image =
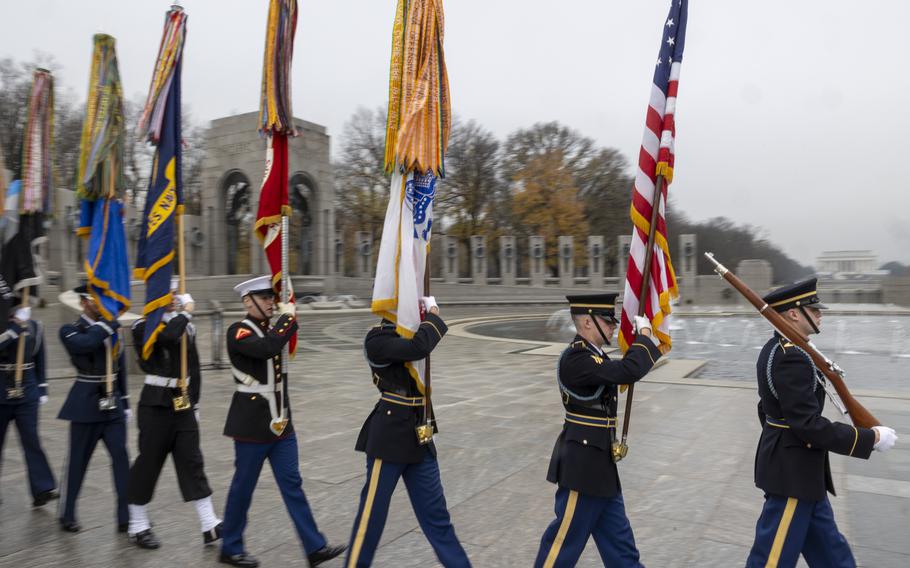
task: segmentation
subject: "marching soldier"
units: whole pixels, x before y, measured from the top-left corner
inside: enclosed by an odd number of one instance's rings
[[[888,427],[858,428],[848,424],[830,421],[823,416],[826,380],[806,352],[775,332],[760,353],[756,367],[759,393],[758,413],[762,429],[755,461],[755,485],[765,492],[764,506],[756,527],[756,537],[746,567],[795,567],[801,553],[809,566],[832,568],[856,567],[856,563],[846,540],[837,528],[826,492],[834,494],[828,451],[867,460],[874,449],[885,453],[897,440],[894,430]],[[763,298],[765,302],[805,336],[820,333],[823,305],[818,297],[816,279],[812,278],[774,291]]]
[[[51,500],[59,498],[55,481],[38,436],[38,408],[48,401],[47,391],[43,326],[37,321],[31,319],[31,308],[19,307],[11,317],[8,329],[0,335],[0,406],[0,457],[2,453],[7,428],[10,422],[15,421],[23,448],[34,507],[42,506]],[[21,380],[18,385],[15,379],[18,355],[18,343],[24,335],[24,343]]]
[[[194,303],[190,294],[174,295],[173,302],[166,308],[153,349],[147,360],[142,358],[146,322],[145,318],[138,319],[131,328],[140,366],[146,374],[145,381],[138,405],[137,424],[139,431],[139,453],[130,471],[128,494],[130,518],[129,535],[131,541],[141,548],[154,549],[159,547],[160,543],[152,531],[146,508],[152,498],[159,475],[168,455],[172,456],[181,493],[185,502],[193,502],[199,516],[204,545],[212,544],[221,537],[221,521],[215,514],[211,498],[212,491],[205,474],[201,449],[198,418],[201,383],[201,372],[196,343],[196,331],[191,321]],[[186,339],[188,401],[184,399],[178,384],[181,361],[181,339],[184,335]],[[172,282],[172,294],[176,289],[176,282]]]
[[[392,495],[399,479],[403,478],[416,516],[424,534],[430,542],[441,564],[447,568],[471,566],[464,549],[458,540],[446,506],[434,444],[431,439],[426,445],[419,442],[416,430],[423,417],[424,401],[405,363],[425,359],[433,350],[447,331],[433,296],[420,299],[427,316],[411,339],[398,335],[395,323],[385,320],[368,332],[365,339],[365,352],[380,399],[362,427],[355,449],[366,453],[366,479],[352,531],[346,567],[370,567],[384,527]]]
[[[615,317],[615,293],[567,296],[577,335],[560,357],[557,368],[557,381],[565,411],[565,422],[553,449],[547,480],[558,485],[555,501],[556,518],[547,528],[542,538],[535,564],[535,568],[574,567],[589,538],[593,537],[605,567],[641,567],[631,527],[627,517],[612,448],[616,438],[617,386],[634,383],[646,375],[661,355],[647,318],[635,317],[635,325],[638,335],[621,360],[610,360],[602,349],[609,344],[617,324]]]
[[[75,322],[61,327],[59,335],[78,374],[57,418],[70,421],[70,444],[64,491],[64,507],[60,521],[63,531],[76,532],[81,528],[76,519],[76,502],[89,461],[98,442],[103,441],[111,458],[117,504],[116,515],[119,532],[126,532],[128,527],[128,511],[126,493],[129,471],[129,461],[126,444],[126,422],[131,414],[129,407],[124,355],[117,333],[119,322],[104,320],[87,286],[83,285],[73,289],[79,296],[83,313]],[[111,357],[112,392],[107,391],[108,357]]]
[[[269,460],[281,493],[311,566],[316,566],[344,552],[344,546],[331,546],[319,531],[303,490],[299,467],[298,448],[287,397],[287,384],[281,384],[281,351],[298,329],[294,304],[277,304],[279,316],[273,327],[269,325],[276,304],[270,276],[263,276],[243,282],[235,287],[247,312],[245,319],[230,326],[227,333],[227,346],[237,390],[234,394],[225,424],[224,435],[234,438],[236,468],[227,498],[223,526],[223,537],[220,561],[230,565],[253,568],[258,566],[258,561],[244,550],[243,536],[252,495],[264,461]]]

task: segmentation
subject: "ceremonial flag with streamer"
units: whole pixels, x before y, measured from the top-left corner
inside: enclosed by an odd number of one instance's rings
[[[104,318],[113,319],[130,309],[130,275],[123,221],[123,205],[121,200],[124,129],[123,101],[114,38],[104,34],[95,34],[91,74],[81,141],[76,190],[81,203],[80,223],[76,233],[87,240],[87,253],[84,263],[89,291]]]
[[[664,25],[660,50],[656,63],[643,138],[632,196],[631,217],[634,225],[624,293],[619,339],[620,348],[624,353],[634,340],[633,319],[638,314],[641,301],[645,304],[644,315],[650,319],[662,352],[668,352],[672,346],[667,318],[671,314],[670,299],[678,297],[676,277],[671,262],[666,223],[667,190],[673,178],[675,133],[675,113],[678,82],[685,41],[687,17],[687,0],[673,0]],[[643,282],[652,215],[655,205],[658,213],[650,263],[649,284],[646,298],[639,297]]]
[[[269,9],[263,68],[260,111],[260,132],[267,137],[266,165],[259,198],[259,205],[254,230],[262,245],[271,270],[273,287],[280,294],[282,286],[282,217],[289,218],[291,214],[288,198],[288,136],[296,136],[291,105],[290,75],[297,18],[297,0],[271,0]],[[296,335],[289,341],[288,350],[291,355],[296,353],[297,339]],[[288,275],[289,301],[295,302]]]
[[[23,143],[21,175],[22,183],[20,210],[22,214],[47,214],[51,212],[53,196],[52,162],[54,127],[54,81],[51,73],[44,69],[38,69],[34,71]]]
[[[3,214],[0,218],[0,276],[0,332],[7,330],[10,312],[17,304],[15,293],[27,287],[41,284],[41,279],[36,275],[31,248],[31,239],[29,223],[20,224],[21,180],[15,180],[8,186],[4,195]]]
[[[166,15],[163,35],[147,99],[137,130],[156,146],[138,245],[134,276],[146,282],[146,302],[142,312],[145,318],[142,358],[147,359],[153,351],[156,339],[165,326],[162,320],[165,308],[172,303],[171,282],[173,270],[176,217],[183,214],[182,148],[181,125],[181,82],[182,54],[186,33],[186,15],[181,7],[175,6]]]
[[[420,323],[419,298],[424,295],[424,280],[433,221],[433,206],[438,178],[445,175],[444,161],[451,123],[449,87],[443,51],[444,19],[442,3],[437,0],[399,0],[393,30],[385,161],[386,170],[392,173],[389,198],[380,245],[373,291],[372,311],[395,323],[397,331],[403,337],[412,338]],[[425,360],[406,364],[420,391],[424,392]]]

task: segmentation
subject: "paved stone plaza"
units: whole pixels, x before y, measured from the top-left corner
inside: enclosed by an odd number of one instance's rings
[[[545,481],[548,460],[563,419],[554,379],[555,351],[519,342],[489,340],[461,333],[465,326],[456,325],[433,356],[435,403],[441,431],[437,438],[443,483],[457,533],[476,568],[532,565],[542,531],[553,517],[553,486]],[[673,362],[653,372],[637,389],[629,456],[620,465],[626,503],[644,564],[652,568],[743,566],[763,497],[752,483],[753,456],[760,429],[755,412],[756,394],[750,381],[684,379],[687,365]],[[361,352],[361,338],[376,319],[365,313],[304,313],[301,350],[292,365],[291,400],[298,434],[304,487],[321,528],[332,543],[347,543],[365,473],[364,455],[352,450],[359,428],[377,398]],[[17,435],[8,435],[0,483],[0,567],[81,566],[156,567],[217,565],[217,548],[204,549],[194,509],[181,501],[172,466],[167,464],[149,511],[163,547],[158,551],[138,550],[116,532],[109,460],[103,446],[96,450],[79,502],[80,534],[59,531],[54,504],[32,510]],[[833,502],[840,526],[847,536],[861,565],[870,568],[910,567],[910,396],[905,391],[860,397],[864,405],[903,436],[893,452],[864,461],[831,456],[839,495]],[[267,567],[307,565],[270,472],[264,470],[255,495],[246,537],[247,547]],[[204,371],[201,438],[217,511],[222,512],[233,469],[232,442],[220,434],[234,384],[227,369]],[[420,531],[403,488],[398,488],[374,565],[382,567],[436,567],[434,553]],[[68,426],[55,418],[71,382],[69,366],[56,335],[61,318],[56,307],[35,311],[48,325],[52,377],[49,403],[41,411],[43,441],[56,474],[63,470]],[[554,306],[443,307],[442,315],[448,322],[497,315],[550,313]],[[209,360],[207,324],[199,321],[202,360]],[[592,542],[578,566],[601,566]],[[142,383],[136,375],[130,380],[132,400],[136,402]],[[135,456],[136,430],[134,421],[129,427],[131,457]],[[343,566],[337,559],[325,566]]]

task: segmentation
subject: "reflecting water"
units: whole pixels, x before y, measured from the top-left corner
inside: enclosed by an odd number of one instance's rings
[[[845,315],[825,317],[821,334],[812,338],[820,350],[846,370],[848,384],[860,388],[910,392],[910,316]],[[689,317],[675,316],[671,318],[671,333],[674,345],[669,357],[707,360],[708,364],[699,371],[696,378],[755,381],[755,362],[758,352],[772,333],[770,325],[757,315],[753,317]],[[559,310],[547,318],[481,324],[470,327],[473,333],[509,338],[557,342],[568,342],[575,334],[568,310]]]

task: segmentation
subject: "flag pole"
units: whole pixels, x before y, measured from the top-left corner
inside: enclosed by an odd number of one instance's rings
[[[639,295],[638,316],[644,315],[650,286],[651,264],[656,232],[656,228],[664,185],[664,175],[658,174],[655,184],[655,189],[652,200],[652,213],[650,221],[648,241],[647,242],[642,282]],[[623,419],[623,423],[620,443],[613,451],[613,461],[618,461],[625,457],[628,451],[627,441],[631,414],[634,389],[634,383],[628,385]]]
[[[188,394],[188,386],[187,381],[188,367],[187,360],[188,356],[187,333],[186,329],[180,339],[180,365],[178,379],[178,386],[181,394],[174,399],[174,409],[178,411],[190,409],[191,405]],[[178,249],[178,294],[183,295],[186,293],[185,269],[185,247],[184,218],[182,206],[178,206],[177,217]]]
[[[432,440],[433,432],[433,423],[431,397],[431,358],[429,353],[425,359],[424,394],[424,436],[427,437],[427,443]],[[430,244],[428,239],[426,253],[424,279],[423,285],[424,291],[423,296],[430,296],[430,263],[431,259],[430,252]],[[428,238],[432,239],[432,232]],[[418,435],[419,439],[423,439]]]
[[[24,370],[23,368],[25,349],[25,339],[28,334],[28,330],[23,330],[18,339],[16,365],[14,383],[14,393],[20,396],[23,394],[22,387],[23,374]],[[27,307],[29,303],[29,297],[30,287],[26,286],[23,290],[22,301],[20,305],[21,309]]]
[[[289,205],[283,205],[281,211],[281,285],[280,298],[282,303],[287,303],[290,297],[289,254],[288,255],[289,237],[288,233],[289,227]],[[289,343],[286,342],[282,348],[281,357],[281,379],[279,420],[282,424],[286,423],[286,414],[287,402],[285,392],[286,382],[288,375]]]

